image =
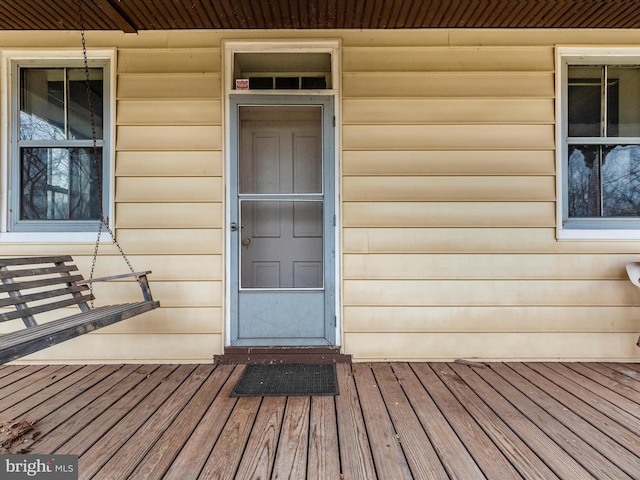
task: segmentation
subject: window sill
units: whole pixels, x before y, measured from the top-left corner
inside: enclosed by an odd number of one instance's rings
[[[640,229],[566,229],[558,229],[556,235],[558,240],[577,241],[585,240],[600,241],[625,241],[623,240],[635,241],[640,240]]]
[[[0,235],[0,243],[43,243],[47,244],[58,243],[96,243],[97,236],[97,232],[2,232]],[[101,242],[112,242],[109,232],[103,231],[100,238]]]

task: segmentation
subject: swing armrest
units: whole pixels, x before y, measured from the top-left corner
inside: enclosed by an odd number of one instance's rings
[[[153,272],[149,271],[144,271],[142,272],[134,272],[115,275],[109,276],[83,280],[76,283],[78,285],[87,285],[91,283],[107,281],[131,277],[135,277],[139,284],[141,288],[143,294],[144,300],[149,302],[153,301],[150,288],[148,282],[147,275]]]
[[[133,272],[115,275],[109,276],[90,279],[87,279],[77,282],[78,285],[89,284],[89,283],[107,281],[124,278],[133,277],[138,279],[142,278],[146,278],[147,275],[153,273],[150,271],[145,271],[143,272]]]

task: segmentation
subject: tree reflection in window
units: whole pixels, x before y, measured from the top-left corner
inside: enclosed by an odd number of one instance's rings
[[[83,68],[21,68],[20,73],[20,100],[19,123],[20,220],[98,220],[100,216],[101,191],[99,184],[102,164],[103,124],[103,68],[90,68],[87,73]],[[91,143],[94,130],[98,147],[94,153]],[[92,98],[90,108],[87,87]]]
[[[92,148],[22,148],[21,153],[21,220],[99,220],[100,210],[98,178],[92,157]],[[100,160],[97,168],[101,168]],[[102,155],[98,152],[99,160]]]
[[[568,164],[569,194],[569,216],[581,218],[590,217],[635,217],[640,216],[640,146],[634,145],[617,145],[613,146],[593,145],[569,146]]]
[[[640,67],[633,65],[579,65],[569,67],[567,117],[567,172],[568,218],[640,217],[640,140],[640,95]]]

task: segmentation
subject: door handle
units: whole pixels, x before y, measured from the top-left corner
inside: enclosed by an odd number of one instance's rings
[[[242,244],[244,247],[248,247],[250,245],[251,241],[251,239],[247,237],[246,237],[242,239]]]
[[[231,222],[230,227],[230,231],[233,232],[237,231],[238,229],[236,222]]]

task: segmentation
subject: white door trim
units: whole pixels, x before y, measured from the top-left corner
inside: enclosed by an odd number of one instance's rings
[[[335,345],[342,346],[342,304],[341,289],[342,285],[341,268],[341,216],[342,206],[340,202],[341,182],[341,81],[341,40],[263,40],[222,40],[223,60],[222,70],[224,74],[222,85],[223,105],[223,123],[224,141],[223,145],[225,194],[224,217],[223,225],[224,233],[224,276],[223,280],[224,298],[223,310],[224,314],[224,329],[220,351],[231,344],[231,287],[229,279],[231,268],[230,206],[231,202],[229,185],[231,162],[231,131],[230,94],[244,94],[233,89],[233,61],[235,52],[268,52],[291,53],[322,52],[331,53],[332,88],[326,90],[302,91],[261,91],[257,93],[268,95],[311,95],[332,96],[334,100],[334,174],[334,195],[335,227],[334,232],[335,260]],[[246,94],[254,95],[258,92],[248,90]]]

